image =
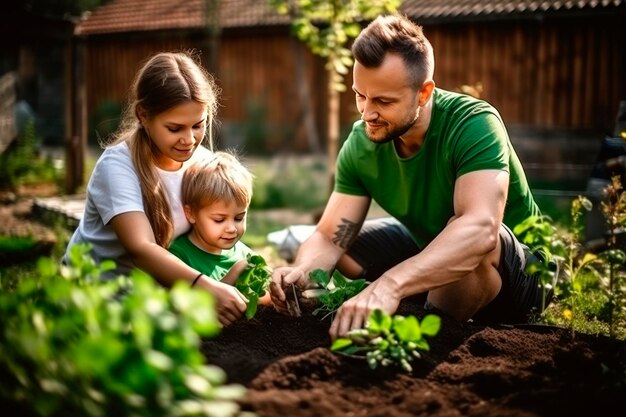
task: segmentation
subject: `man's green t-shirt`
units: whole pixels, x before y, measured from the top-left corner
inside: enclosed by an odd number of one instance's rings
[[[423,248],[441,232],[454,214],[453,199],[455,182],[457,178],[467,173],[479,170],[493,169],[506,171],[511,175],[503,222],[512,229],[531,215],[539,215],[540,211],[534,200],[521,164],[513,148],[500,115],[492,106],[485,102],[466,95],[435,89],[431,122],[423,144],[418,153],[408,158],[402,158],[397,154],[393,141],[381,144],[372,143],[366,136],[364,123],[360,121],[355,123],[338,156],[335,186],[335,191],[352,195],[369,196],[388,213],[400,221],[410,231],[419,247]],[[474,198],[482,198],[478,193]]]
[[[247,255],[253,253],[251,249],[243,243],[239,241],[229,250],[225,250],[219,255],[209,253],[199,248],[189,240],[189,234],[184,234],[175,239],[169,247],[169,251],[190,266],[214,280],[221,281],[235,263],[240,260],[246,259]]]

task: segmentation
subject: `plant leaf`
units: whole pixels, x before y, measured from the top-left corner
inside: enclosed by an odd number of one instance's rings
[[[427,314],[422,320],[420,324],[421,332],[426,336],[430,336],[430,337],[434,336],[439,332],[441,325],[441,319],[439,316],[432,314]]]
[[[393,319],[393,326],[392,328],[402,342],[416,342],[422,338],[422,334],[419,323],[415,316],[402,317],[404,316],[395,316]]]

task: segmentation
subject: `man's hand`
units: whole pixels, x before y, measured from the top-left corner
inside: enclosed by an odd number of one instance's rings
[[[272,281],[270,284],[270,297],[277,311],[283,314],[289,314],[289,311],[287,307],[285,291],[284,289],[293,284],[301,288],[307,288],[312,284],[307,274],[304,269],[293,267],[281,267],[274,270],[272,276]]]
[[[329,331],[330,336],[332,340],[346,335],[348,331],[353,329],[364,328],[367,320],[371,312],[375,309],[380,309],[390,315],[396,312],[401,299],[396,290],[396,285],[394,281],[383,276],[373,282],[357,295],[347,301],[338,309]]]

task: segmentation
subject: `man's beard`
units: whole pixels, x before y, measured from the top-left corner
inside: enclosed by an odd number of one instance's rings
[[[397,127],[389,132],[384,136],[380,138],[374,137],[371,135],[366,125],[365,131],[367,136],[370,141],[378,144],[382,144],[390,142],[396,139],[404,134],[415,125],[419,117],[419,114],[416,114],[413,120]]]

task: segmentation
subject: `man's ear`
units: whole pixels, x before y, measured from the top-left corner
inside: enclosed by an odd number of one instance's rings
[[[196,221],[194,213],[191,207],[187,204],[186,203],[183,207],[184,213],[189,223],[194,224]]]
[[[432,80],[426,80],[423,84],[421,89],[419,93],[419,106],[423,106],[426,105],[431,98],[435,87],[435,82]]]

